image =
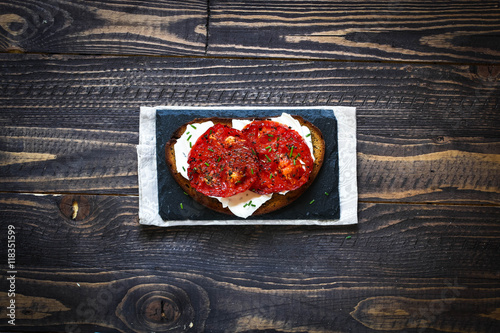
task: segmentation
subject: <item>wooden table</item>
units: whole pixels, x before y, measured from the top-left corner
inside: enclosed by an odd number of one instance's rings
[[[275,1],[168,0],[128,1],[4,0],[0,2],[0,206],[2,265],[0,324],[1,331],[102,332],[500,332],[500,10],[498,1]],[[351,227],[231,226],[157,228],[138,224],[137,146],[140,105],[227,106],[293,106],[344,105],[357,107],[359,224]]]

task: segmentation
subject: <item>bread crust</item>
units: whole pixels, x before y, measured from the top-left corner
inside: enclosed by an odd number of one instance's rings
[[[190,124],[199,123],[207,121],[211,121],[215,124],[223,124],[232,127],[232,118],[209,117],[211,118],[196,118],[189,122],[184,124],[175,131],[170,139],[165,146],[165,154],[167,166],[174,179],[184,191],[197,202],[215,211],[230,215],[235,215],[227,208],[223,208],[221,203],[217,199],[209,197],[197,191],[190,186],[190,182],[181,175],[177,170],[176,166],[174,146],[177,141],[185,131]],[[256,216],[272,212],[287,206],[301,196],[304,192],[314,181],[323,163],[325,154],[325,142],[321,131],[313,124],[300,116],[292,115],[302,126],[307,126],[311,133],[311,137],[313,148],[314,161],[312,171],[307,182],[302,186],[295,190],[287,192],[285,195],[273,194],[272,198],[266,202],[251,215]],[[260,120],[270,119],[268,117],[252,118],[239,118],[237,119]]]

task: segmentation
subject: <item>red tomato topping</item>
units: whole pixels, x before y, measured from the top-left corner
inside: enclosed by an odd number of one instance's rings
[[[241,131],[229,127],[221,124],[217,124],[208,129],[196,142],[190,151],[188,158],[188,174],[191,186],[199,192],[209,196],[222,197],[228,197],[248,190],[257,179],[259,166],[256,156],[253,154],[252,147]]]
[[[280,123],[272,121],[267,120],[263,121],[255,121],[244,127],[243,132],[252,144],[257,154],[259,161],[259,178],[250,189],[257,193],[262,194],[266,194],[278,192],[295,190],[307,182],[313,167],[313,162],[310,150],[305,141],[298,132]]]

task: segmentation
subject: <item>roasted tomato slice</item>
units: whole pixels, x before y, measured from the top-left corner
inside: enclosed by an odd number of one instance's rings
[[[259,160],[259,178],[250,189],[257,193],[262,194],[266,194],[278,192],[295,190],[305,184],[308,180],[313,167],[313,161],[310,150],[305,141],[298,132],[284,125],[273,121],[266,120],[262,121],[255,121],[249,124],[243,129],[243,133],[252,144]]]
[[[259,168],[257,157],[254,153],[251,145],[241,131],[229,127],[221,124],[217,124],[207,130],[196,142],[190,151],[188,158],[188,175],[192,187],[198,191],[208,196],[221,197],[228,197],[244,191],[248,190],[258,177],[257,173]]]

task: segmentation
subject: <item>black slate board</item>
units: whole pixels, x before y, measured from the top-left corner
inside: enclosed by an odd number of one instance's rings
[[[247,220],[330,220],[339,219],[340,213],[338,186],[339,178],[337,132],[337,123],[332,110],[324,109],[301,109],[297,108],[289,109],[219,109],[194,109],[157,109],[156,124],[156,138],[159,205],[159,213],[163,220],[230,220],[241,219],[235,216],[215,212],[199,204],[186,195],[170,174],[165,161],[165,144],[171,137],[174,131],[184,124],[196,118],[221,117],[235,118],[240,117],[264,117],[279,116],[284,112],[294,115],[299,115],[312,123],[320,129],[324,137],[326,146],[325,159],[322,167],[313,184],[293,203],[281,209],[271,213],[247,218]]]

